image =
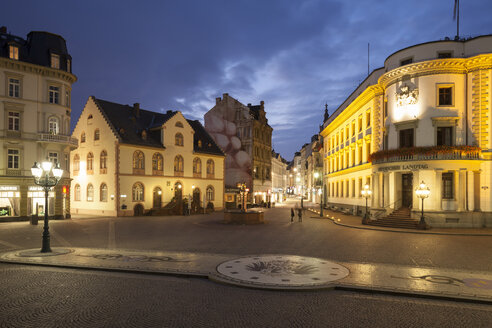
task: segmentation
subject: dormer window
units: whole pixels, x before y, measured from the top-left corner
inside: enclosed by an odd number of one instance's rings
[[[51,54],[51,68],[58,69],[60,69],[60,56],[56,54]]]
[[[9,45],[9,57],[10,59],[19,60],[19,48],[17,46],[13,45]]]
[[[178,127],[183,128],[183,124],[182,123],[178,121],[179,122],[176,122],[175,126]]]
[[[400,61],[400,66],[408,65],[409,64],[413,63],[413,58],[406,58],[408,59],[404,59]]]

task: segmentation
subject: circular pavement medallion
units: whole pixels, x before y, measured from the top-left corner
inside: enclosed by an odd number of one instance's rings
[[[227,261],[222,263],[217,266],[218,278],[223,281],[235,283],[241,285],[269,288],[317,288],[329,285],[332,282],[344,278],[349,274],[349,270],[343,266],[323,259],[308,257],[288,255],[262,255],[258,256],[244,257]]]

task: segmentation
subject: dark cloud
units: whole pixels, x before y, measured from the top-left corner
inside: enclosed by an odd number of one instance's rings
[[[268,120],[274,129],[273,142],[276,150],[288,159],[319,130],[326,102],[332,113],[367,75],[367,43],[371,44],[371,70],[383,66],[385,58],[395,51],[410,45],[456,35],[456,24],[452,19],[454,0],[380,1],[277,0],[143,1],[19,1],[3,3],[3,22],[11,33],[25,37],[30,30],[46,30],[63,36],[73,57],[73,69],[79,80],[73,87],[73,124],[76,121],[89,95],[123,103],[141,102],[143,108],[154,110],[179,109],[191,118],[202,119],[204,113],[215,104],[215,98],[226,92],[246,104],[265,100]],[[461,35],[468,36],[492,33],[489,16],[492,6],[490,1],[470,0],[461,2]]]

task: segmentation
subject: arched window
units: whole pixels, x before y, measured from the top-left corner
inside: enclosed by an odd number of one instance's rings
[[[95,129],[94,134],[94,140],[96,141],[100,139],[100,131],[99,129]]]
[[[159,153],[154,153],[152,160],[152,166],[153,174],[162,175],[163,169],[163,158],[161,154]]]
[[[74,173],[79,171],[80,167],[80,158],[78,154],[75,154],[73,160],[73,169]]]
[[[135,201],[143,201],[144,199],[144,186],[140,183],[138,182],[134,184],[132,188],[132,200]]]
[[[143,152],[139,151],[135,151],[133,155],[133,169],[142,170],[144,170],[145,167],[144,162],[144,156]]]
[[[179,175],[182,176],[183,174],[184,169],[183,168],[184,164],[183,162],[183,158],[181,155],[177,155],[174,160],[174,171],[175,175]]]
[[[207,177],[213,177],[214,175],[214,161],[211,159],[210,158],[207,162]]]
[[[93,171],[93,165],[94,157],[92,153],[93,152],[89,152],[87,156],[87,171],[88,173]]]
[[[77,184],[75,185],[74,194],[74,200],[76,201],[80,201],[81,193],[81,188],[79,184]]]
[[[200,158],[194,158],[193,163],[193,174],[199,176],[201,176],[202,171],[202,167]]]
[[[100,187],[100,202],[107,202],[108,196],[108,189],[106,184],[104,183],[102,183]]]
[[[212,186],[208,186],[206,190],[206,200],[209,201],[214,201],[214,188]]]
[[[100,154],[100,169],[105,171],[107,169],[107,153],[104,149]],[[101,173],[103,173],[102,171]],[[107,172],[103,172],[105,173]]]
[[[92,184],[88,184],[87,189],[87,200],[88,202],[92,202],[94,199],[94,189]]]
[[[175,136],[175,145],[178,146],[183,146],[184,142],[183,135],[181,133],[177,133]]]
[[[81,133],[81,137],[80,140],[81,138],[80,142],[82,143],[85,143],[86,139],[86,135],[85,132],[83,132]]]
[[[176,122],[175,126],[178,127],[183,128],[183,124],[179,121],[177,122]]]
[[[49,120],[49,133],[55,135],[59,134],[59,123],[58,118],[54,117],[50,117]]]

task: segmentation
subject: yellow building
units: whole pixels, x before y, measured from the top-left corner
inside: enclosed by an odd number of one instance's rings
[[[45,211],[51,216],[61,219],[70,216],[70,201],[67,190],[70,185],[69,166],[69,151],[77,147],[77,140],[70,137],[71,95],[71,86],[77,80],[71,71],[71,57],[68,53],[65,40],[61,36],[46,32],[30,32],[26,39],[7,33],[6,27],[0,27],[0,34],[0,128],[0,214],[0,220],[25,220],[33,214],[44,215]],[[31,172],[34,162],[41,162],[47,159],[60,164],[65,173],[56,187],[49,193],[47,210],[45,206],[45,197],[43,189],[35,184]]]
[[[88,100],[73,132],[73,136],[80,138],[79,147],[71,153],[72,193],[72,213],[115,216],[143,215],[152,209],[156,214],[163,213],[160,209],[174,205],[181,208],[183,199],[191,200],[195,210],[201,210],[205,207],[219,210],[223,208],[224,181],[224,154],[198,121],[187,120],[180,111],[168,111],[164,114],[141,109],[138,103],[131,106],[101,100],[91,96]]]
[[[428,224],[437,227],[477,227],[492,226],[492,171],[491,109],[492,35],[462,40],[445,40],[420,44],[397,51],[386,59],[384,67],[374,70],[331,116],[324,123],[321,134],[324,140],[324,170],[325,200],[328,205],[361,214],[366,201],[361,196],[361,190],[367,183],[372,193],[370,203],[372,219],[381,219],[397,209],[400,216],[420,217],[422,202],[415,192],[423,181],[430,191],[430,196],[424,200],[425,217]]]

